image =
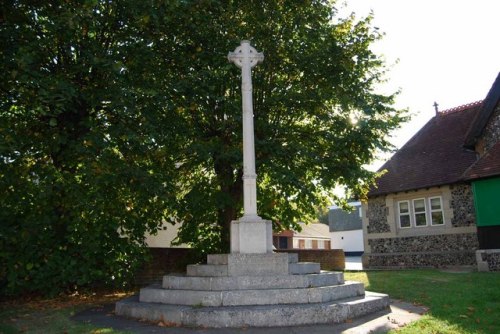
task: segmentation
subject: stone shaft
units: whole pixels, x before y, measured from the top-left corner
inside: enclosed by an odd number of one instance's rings
[[[255,220],[258,218],[257,211],[256,179],[255,160],[254,133],[252,89],[251,68],[255,66],[263,60],[263,54],[258,52],[251,46],[249,41],[242,41],[240,46],[236,48],[234,52],[230,52],[228,56],[229,61],[234,63],[242,69],[241,78],[243,121],[243,156],[244,210],[243,220]]]

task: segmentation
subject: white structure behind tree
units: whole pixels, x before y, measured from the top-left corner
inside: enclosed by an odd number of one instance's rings
[[[364,251],[364,246],[362,224],[362,208],[360,202],[353,202],[349,203],[353,208],[353,212],[347,212],[336,206],[331,206],[328,216],[332,246],[332,248],[339,249],[343,249],[346,256],[360,256]]]

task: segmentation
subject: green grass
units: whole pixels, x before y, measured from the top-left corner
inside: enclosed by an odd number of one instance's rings
[[[373,271],[354,273],[345,273],[346,280],[352,280],[364,282],[367,290],[386,293],[392,298],[423,305],[429,307],[429,312],[420,320],[406,327],[397,333],[411,334],[424,333],[465,333],[469,334],[476,333],[500,333],[500,273],[448,273],[435,270],[406,270],[404,271]]]
[[[374,271],[353,273],[349,272],[345,273],[346,280],[354,280],[364,282],[367,290],[388,293],[390,297],[429,307],[429,312],[420,319],[396,332],[403,334],[473,334],[500,333],[500,273],[447,273],[434,270],[407,270],[405,271]],[[78,297],[65,297],[48,300],[20,301],[0,304],[0,334],[27,333],[75,333],[114,334],[125,333],[108,329],[71,321],[71,316],[81,310],[100,304],[113,302],[125,296],[113,295],[94,298]]]

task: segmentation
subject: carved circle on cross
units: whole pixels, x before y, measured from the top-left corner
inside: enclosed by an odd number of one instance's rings
[[[228,60],[232,62],[240,68],[244,67],[243,66],[245,61],[247,61],[251,68],[257,65],[258,63],[263,61],[264,57],[263,53],[259,53],[255,48],[251,46],[249,41],[245,40],[241,41],[241,45],[236,48],[234,52],[229,52],[228,56]]]

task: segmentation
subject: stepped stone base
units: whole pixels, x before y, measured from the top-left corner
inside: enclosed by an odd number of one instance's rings
[[[389,296],[380,294],[367,292],[364,297],[355,297],[333,302],[306,304],[250,306],[203,307],[197,306],[186,306],[139,302],[138,297],[132,297],[116,303],[116,314],[154,322],[162,321],[166,323],[171,323],[183,326],[205,327],[210,328],[233,327],[271,327],[339,323],[374,312],[388,308],[389,304]]]
[[[273,253],[265,254],[221,254],[209,255],[205,265],[188,265],[186,275],[165,275],[162,284],[141,289],[139,296],[120,301],[116,305],[116,314],[152,321],[161,321],[182,326],[221,327],[270,327],[336,323],[388,308],[390,298],[386,295],[365,292],[363,284],[356,282],[346,282],[341,272],[320,272],[318,263],[299,263],[297,254]]]

